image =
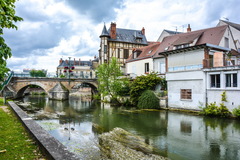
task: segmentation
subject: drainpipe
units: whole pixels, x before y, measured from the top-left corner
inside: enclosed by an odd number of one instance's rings
[[[205,97],[206,95],[205,100],[205,107],[206,107],[208,103],[208,99],[207,88],[208,84],[207,77],[207,72],[205,72]]]

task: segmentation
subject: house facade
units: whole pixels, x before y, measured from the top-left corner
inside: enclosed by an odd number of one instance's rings
[[[190,25],[187,33],[179,34],[165,37],[162,41],[157,52],[154,57],[154,65],[165,59],[166,71],[166,78],[168,86],[168,107],[200,110],[200,106],[204,107],[207,103],[216,102],[219,104],[221,101],[221,95],[223,91],[225,91],[229,100],[226,104],[227,106],[231,104],[229,107],[230,110],[240,105],[240,100],[232,98],[235,95],[240,93],[238,81],[240,74],[239,62],[237,48],[232,34],[231,33],[229,25],[223,25],[215,27],[191,32]]]
[[[57,77],[61,77],[61,76],[73,78],[96,78],[95,70],[98,65],[98,60],[96,57],[94,60],[86,61],[76,60],[74,57],[74,60],[63,60],[62,57],[59,61],[59,65],[57,68]]]
[[[138,48],[149,45],[145,36],[145,30],[143,27],[142,30],[134,30],[126,29],[116,28],[116,23],[111,23],[111,27],[107,30],[105,25],[104,25],[100,38],[99,60],[99,64],[108,63],[109,61],[112,57],[116,57],[121,65],[122,69],[122,70],[125,74],[125,63],[131,53],[133,48]]]
[[[134,48],[131,55],[129,57],[126,61],[126,68],[127,74],[134,78],[134,77],[144,75],[154,71],[153,61],[152,57],[156,52],[156,51],[160,44],[159,42],[155,42],[151,43],[147,46],[139,48]]]

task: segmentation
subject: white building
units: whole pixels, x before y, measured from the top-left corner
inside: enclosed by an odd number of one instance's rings
[[[240,94],[240,83],[238,79],[240,78],[240,67],[236,43],[234,38],[228,25],[224,25],[215,27],[191,32],[190,25],[187,33],[180,34],[164,37],[157,51],[157,53],[154,57],[154,64],[156,67],[160,60],[164,60],[163,56],[165,57],[166,71],[166,78],[168,86],[168,103],[169,107],[200,110],[199,106],[205,106],[206,103],[215,102],[220,103],[221,99],[221,93],[226,90],[228,102],[226,104],[230,110],[240,105],[240,99],[232,98]]]
[[[132,52],[133,52],[129,57],[126,62],[126,70],[127,74],[134,78],[134,77],[144,75],[154,71],[153,61],[152,57],[156,52],[160,44],[159,42],[155,42],[151,43],[147,46],[139,48],[134,48]]]

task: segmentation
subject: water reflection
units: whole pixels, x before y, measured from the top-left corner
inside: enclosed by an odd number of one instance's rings
[[[71,150],[79,155],[83,159],[99,159],[98,136],[99,130],[106,132],[111,130],[116,127],[119,127],[140,136],[145,139],[145,142],[152,145],[156,148],[156,152],[166,156],[173,160],[190,159],[198,160],[226,159],[231,160],[240,159],[240,125],[239,121],[235,120],[188,115],[187,114],[163,111],[142,111],[138,112],[119,107],[111,107],[110,105],[93,102],[89,99],[85,97],[81,98],[72,97],[69,101],[53,101],[46,98],[25,98],[25,101],[31,101],[42,110],[45,114],[54,113],[58,115],[58,119],[50,119],[38,120],[38,123],[48,130],[50,134],[54,136]]]

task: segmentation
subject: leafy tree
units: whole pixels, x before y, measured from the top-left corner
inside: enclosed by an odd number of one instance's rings
[[[11,50],[5,42],[4,38],[2,37],[4,28],[13,29],[17,29],[17,26],[13,23],[24,20],[22,18],[15,15],[15,7],[14,2],[15,4],[16,0],[0,0],[0,80],[3,81],[4,75],[9,71],[6,67],[6,60],[11,57],[12,53],[11,54]]]
[[[158,77],[157,74],[152,72],[153,73],[147,74],[149,75],[144,75],[136,77],[136,79],[131,83],[130,88],[130,94],[131,100],[134,105],[137,105],[138,101],[138,99],[145,90],[154,90],[157,84],[161,84],[162,88],[162,89],[166,89],[166,80],[163,78]]]
[[[122,78],[121,77],[123,74],[120,69],[120,67],[116,58],[114,56],[109,63],[105,63],[100,65],[97,69],[96,72],[98,79],[99,85],[98,89],[100,94],[104,97],[106,96],[110,96],[110,99],[115,101],[118,103],[120,103],[119,99],[118,101],[119,96],[123,94],[123,90],[124,88],[125,90],[129,83],[128,79]]]
[[[46,71],[42,70],[31,70],[30,72],[30,76],[33,77],[46,77]]]

